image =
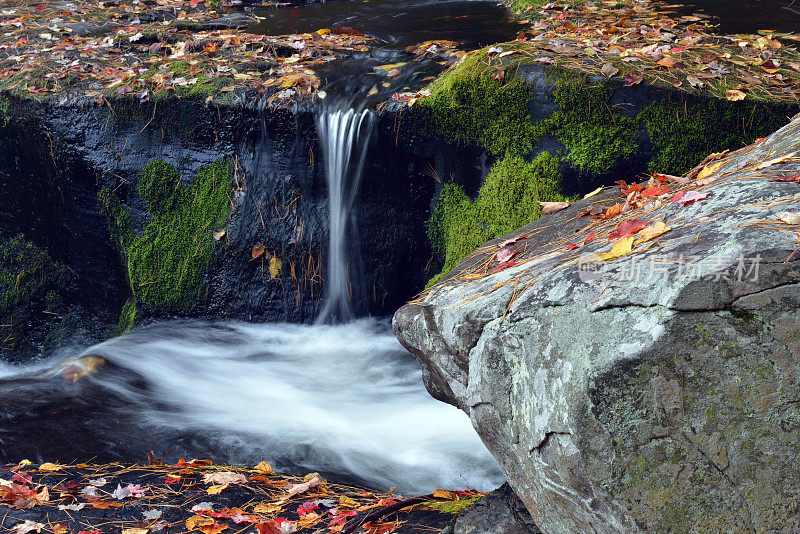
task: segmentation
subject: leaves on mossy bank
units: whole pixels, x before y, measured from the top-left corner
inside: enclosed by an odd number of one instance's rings
[[[370,492],[356,487],[333,484],[317,473],[296,477],[275,474],[265,461],[253,467],[216,466],[207,460],[180,461],[170,466],[151,455],[149,465],[96,464],[60,465],[58,470],[50,469],[51,464],[33,465],[29,462],[0,468],[0,530],[10,528],[12,532],[41,532],[47,534],[112,533],[147,534],[177,530],[210,534],[225,532],[280,533],[340,532],[418,534],[442,529],[450,519],[448,515],[467,508],[484,495],[478,492],[438,490],[427,496],[405,499],[391,491],[387,493]],[[225,488],[210,495],[203,489],[217,482]],[[96,510],[106,510],[101,516]],[[24,512],[26,517],[17,519]]]

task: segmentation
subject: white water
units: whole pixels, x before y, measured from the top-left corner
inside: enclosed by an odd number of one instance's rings
[[[108,451],[118,451],[133,443],[141,443],[142,456],[151,448],[164,454],[164,444],[178,436],[193,436],[171,451],[173,455],[209,454],[219,461],[250,464],[265,460],[285,469],[334,473],[380,489],[395,486],[405,492],[428,492],[439,487],[493,489],[503,481],[498,465],[479,440],[464,412],[429,397],[423,386],[418,365],[393,337],[386,323],[365,319],[342,325],[253,324],[182,321],[158,324],[108,341],[83,351],[83,355],[100,355],[122,369],[106,369],[78,382],[77,386],[94,388],[92,396],[112,405],[119,398],[128,401],[113,413],[137,415],[124,431],[98,437]],[[0,367],[0,387],[6,379],[41,371],[42,365],[26,368]],[[198,451],[182,449],[200,438],[204,442]],[[48,375],[58,378],[58,367]],[[38,450],[37,454],[47,457],[48,451]]]
[[[342,108],[330,107],[322,110],[317,116],[316,125],[323,156],[328,193],[330,220],[325,303],[316,323],[343,322],[354,318],[351,307],[352,293],[352,271],[349,267],[347,250],[348,240],[348,227],[351,222],[351,209],[357,193],[371,131],[373,114],[368,110],[359,111],[348,107]],[[358,257],[349,259],[357,261]]]

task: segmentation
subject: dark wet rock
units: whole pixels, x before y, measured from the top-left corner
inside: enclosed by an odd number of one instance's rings
[[[777,221],[778,212],[800,212],[800,184],[769,182],[769,178],[795,175],[800,168],[792,158],[760,168],[759,164],[793,153],[800,138],[800,118],[768,139],[723,159],[710,186],[694,185],[711,195],[686,207],[670,202],[647,214],[632,212],[597,230],[603,236],[625,218],[664,219],[673,229],[654,247],[639,246],[632,256],[600,264],[599,272],[579,269],[581,253],[607,252],[610,241],[600,237],[576,253],[565,250],[570,242],[586,235],[587,220],[575,216],[601,195],[517,230],[532,237],[520,242],[519,265],[493,274],[460,278],[497,251],[497,240],[462,262],[444,283],[413,305],[404,306],[395,314],[393,325],[398,338],[420,361],[429,393],[464,410],[543,532],[788,532],[800,529],[800,472],[797,468],[800,384],[800,263],[798,227]]]
[[[535,534],[539,532],[524,504],[516,495],[507,483],[483,498],[460,514],[456,519],[451,534]]]

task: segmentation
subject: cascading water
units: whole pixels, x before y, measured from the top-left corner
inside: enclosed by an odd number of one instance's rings
[[[373,124],[373,113],[367,109],[361,110],[346,106],[331,105],[323,108],[317,116],[316,125],[323,157],[328,193],[330,220],[325,303],[317,319],[317,324],[343,322],[353,319],[351,303],[353,293],[352,286],[355,270],[354,263],[359,259],[351,257],[348,262],[348,250],[357,249],[357,238],[352,210],[353,203],[357,194]]]

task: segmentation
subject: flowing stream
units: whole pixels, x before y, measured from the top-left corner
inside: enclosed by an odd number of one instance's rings
[[[335,479],[380,488],[395,486],[405,492],[427,492],[438,487],[491,489],[503,482],[499,467],[477,437],[465,413],[433,399],[425,392],[417,363],[392,336],[387,323],[369,319],[362,319],[340,325],[254,324],[178,321],[155,324],[76,353],[81,355],[54,365],[40,364],[20,367],[0,366],[0,463],[28,458],[34,461],[117,460],[142,461],[151,449],[173,462],[180,457],[211,457],[218,462],[253,464],[266,459],[281,470],[302,473],[316,470]],[[76,382],[82,368],[92,362],[91,356],[103,358],[106,363]]]

